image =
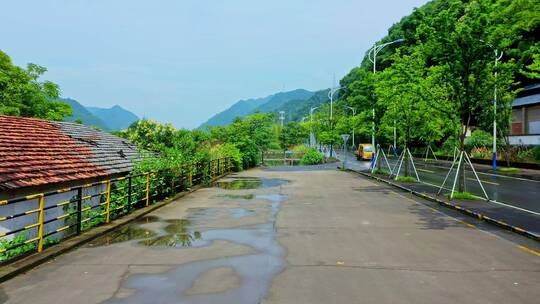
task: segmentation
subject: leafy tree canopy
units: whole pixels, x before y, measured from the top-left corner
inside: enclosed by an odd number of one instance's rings
[[[39,78],[48,70],[44,67],[30,63],[26,69],[14,65],[10,57],[5,53],[0,50],[0,115],[8,115],[40,118],[50,120],[55,120],[59,121],[71,114],[71,110],[70,106],[62,102],[54,100],[59,96],[60,91],[59,87],[55,83],[48,81],[39,81]]]

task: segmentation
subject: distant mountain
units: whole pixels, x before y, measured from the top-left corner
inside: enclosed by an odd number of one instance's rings
[[[84,124],[90,126],[94,126],[106,131],[115,131],[125,129],[134,122],[139,119],[135,114],[116,105],[111,108],[85,107],[76,100],[69,98],[60,98],[59,100],[64,102],[70,105],[73,111],[72,115],[65,118],[65,121],[73,122],[80,121]]]
[[[85,125],[94,126],[106,131],[110,131],[109,127],[99,118],[90,112],[87,108],[82,105],[77,101],[73,99],[67,98],[60,98],[60,101],[64,102],[71,106],[72,110],[72,115],[65,118],[65,121],[71,122],[80,121]]]
[[[285,111],[285,121],[299,121],[305,116],[309,116],[310,109],[313,107],[317,107],[324,103],[329,101],[328,92],[330,90],[326,89],[324,90],[316,91],[312,96],[307,99],[298,99],[290,100],[283,104],[279,107],[274,110],[274,112]]]
[[[110,130],[120,130],[128,128],[131,124],[139,119],[136,115],[118,105],[116,105],[110,108],[86,107],[93,115],[99,118],[104,121]]]
[[[306,100],[313,96],[314,92],[309,91],[302,89],[296,89],[296,90],[285,92],[280,92],[266,97],[253,99],[241,100],[232,105],[231,107],[215,115],[198,128],[203,128],[207,126],[217,126],[230,124],[235,118],[245,116],[257,112],[275,112],[290,101],[295,100]]]
[[[236,117],[240,117],[248,115],[255,112],[255,109],[269,100],[271,96],[266,96],[268,97],[261,98],[242,100],[237,102],[227,109],[217,114],[212,117],[206,122],[202,124],[199,128],[202,128],[206,126],[219,126],[226,125],[232,122]]]

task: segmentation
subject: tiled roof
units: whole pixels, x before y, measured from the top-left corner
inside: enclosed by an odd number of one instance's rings
[[[0,115],[0,189],[11,189],[71,181],[90,178],[107,176],[112,174],[128,172],[133,169],[132,161],[138,161],[138,154],[135,146],[120,138],[108,133],[79,124],[62,122],[51,122],[37,119],[7,116]]]

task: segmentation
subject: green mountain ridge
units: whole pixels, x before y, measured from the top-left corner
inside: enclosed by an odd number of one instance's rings
[[[103,120],[110,130],[122,130],[128,128],[131,124],[139,119],[136,115],[118,105],[114,105],[113,107],[109,108],[90,107],[86,107],[92,114]]]
[[[80,121],[85,125],[96,127],[106,131],[115,131],[125,129],[131,124],[139,119],[135,114],[117,105],[110,108],[87,107],[75,100],[70,98],[59,98],[58,100],[70,105],[72,109],[72,115],[65,117],[64,121],[73,122]]]
[[[244,100],[240,100],[227,109],[214,115],[204,123],[199,126],[200,129],[210,126],[222,126],[231,123],[235,118],[244,116],[258,112],[264,113],[271,112],[278,112],[282,110],[287,111],[288,107],[287,104],[292,101],[296,101],[296,103],[301,103],[301,101],[309,100],[317,92],[313,92],[303,89],[298,89],[290,91],[281,92],[264,97]]]

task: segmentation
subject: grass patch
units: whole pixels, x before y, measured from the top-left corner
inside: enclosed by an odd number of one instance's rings
[[[499,167],[501,168],[497,168],[497,172],[506,173],[515,173],[520,172],[520,169],[513,167]]]
[[[373,174],[380,175],[389,175],[389,172],[383,169],[377,169],[373,171]]]
[[[454,192],[453,197],[453,199],[470,200],[476,200],[479,198],[468,192]],[[450,197],[450,193],[447,193],[446,195],[449,199]]]
[[[399,176],[394,179],[398,182],[409,183],[413,183],[417,182],[416,178],[409,176]]]

